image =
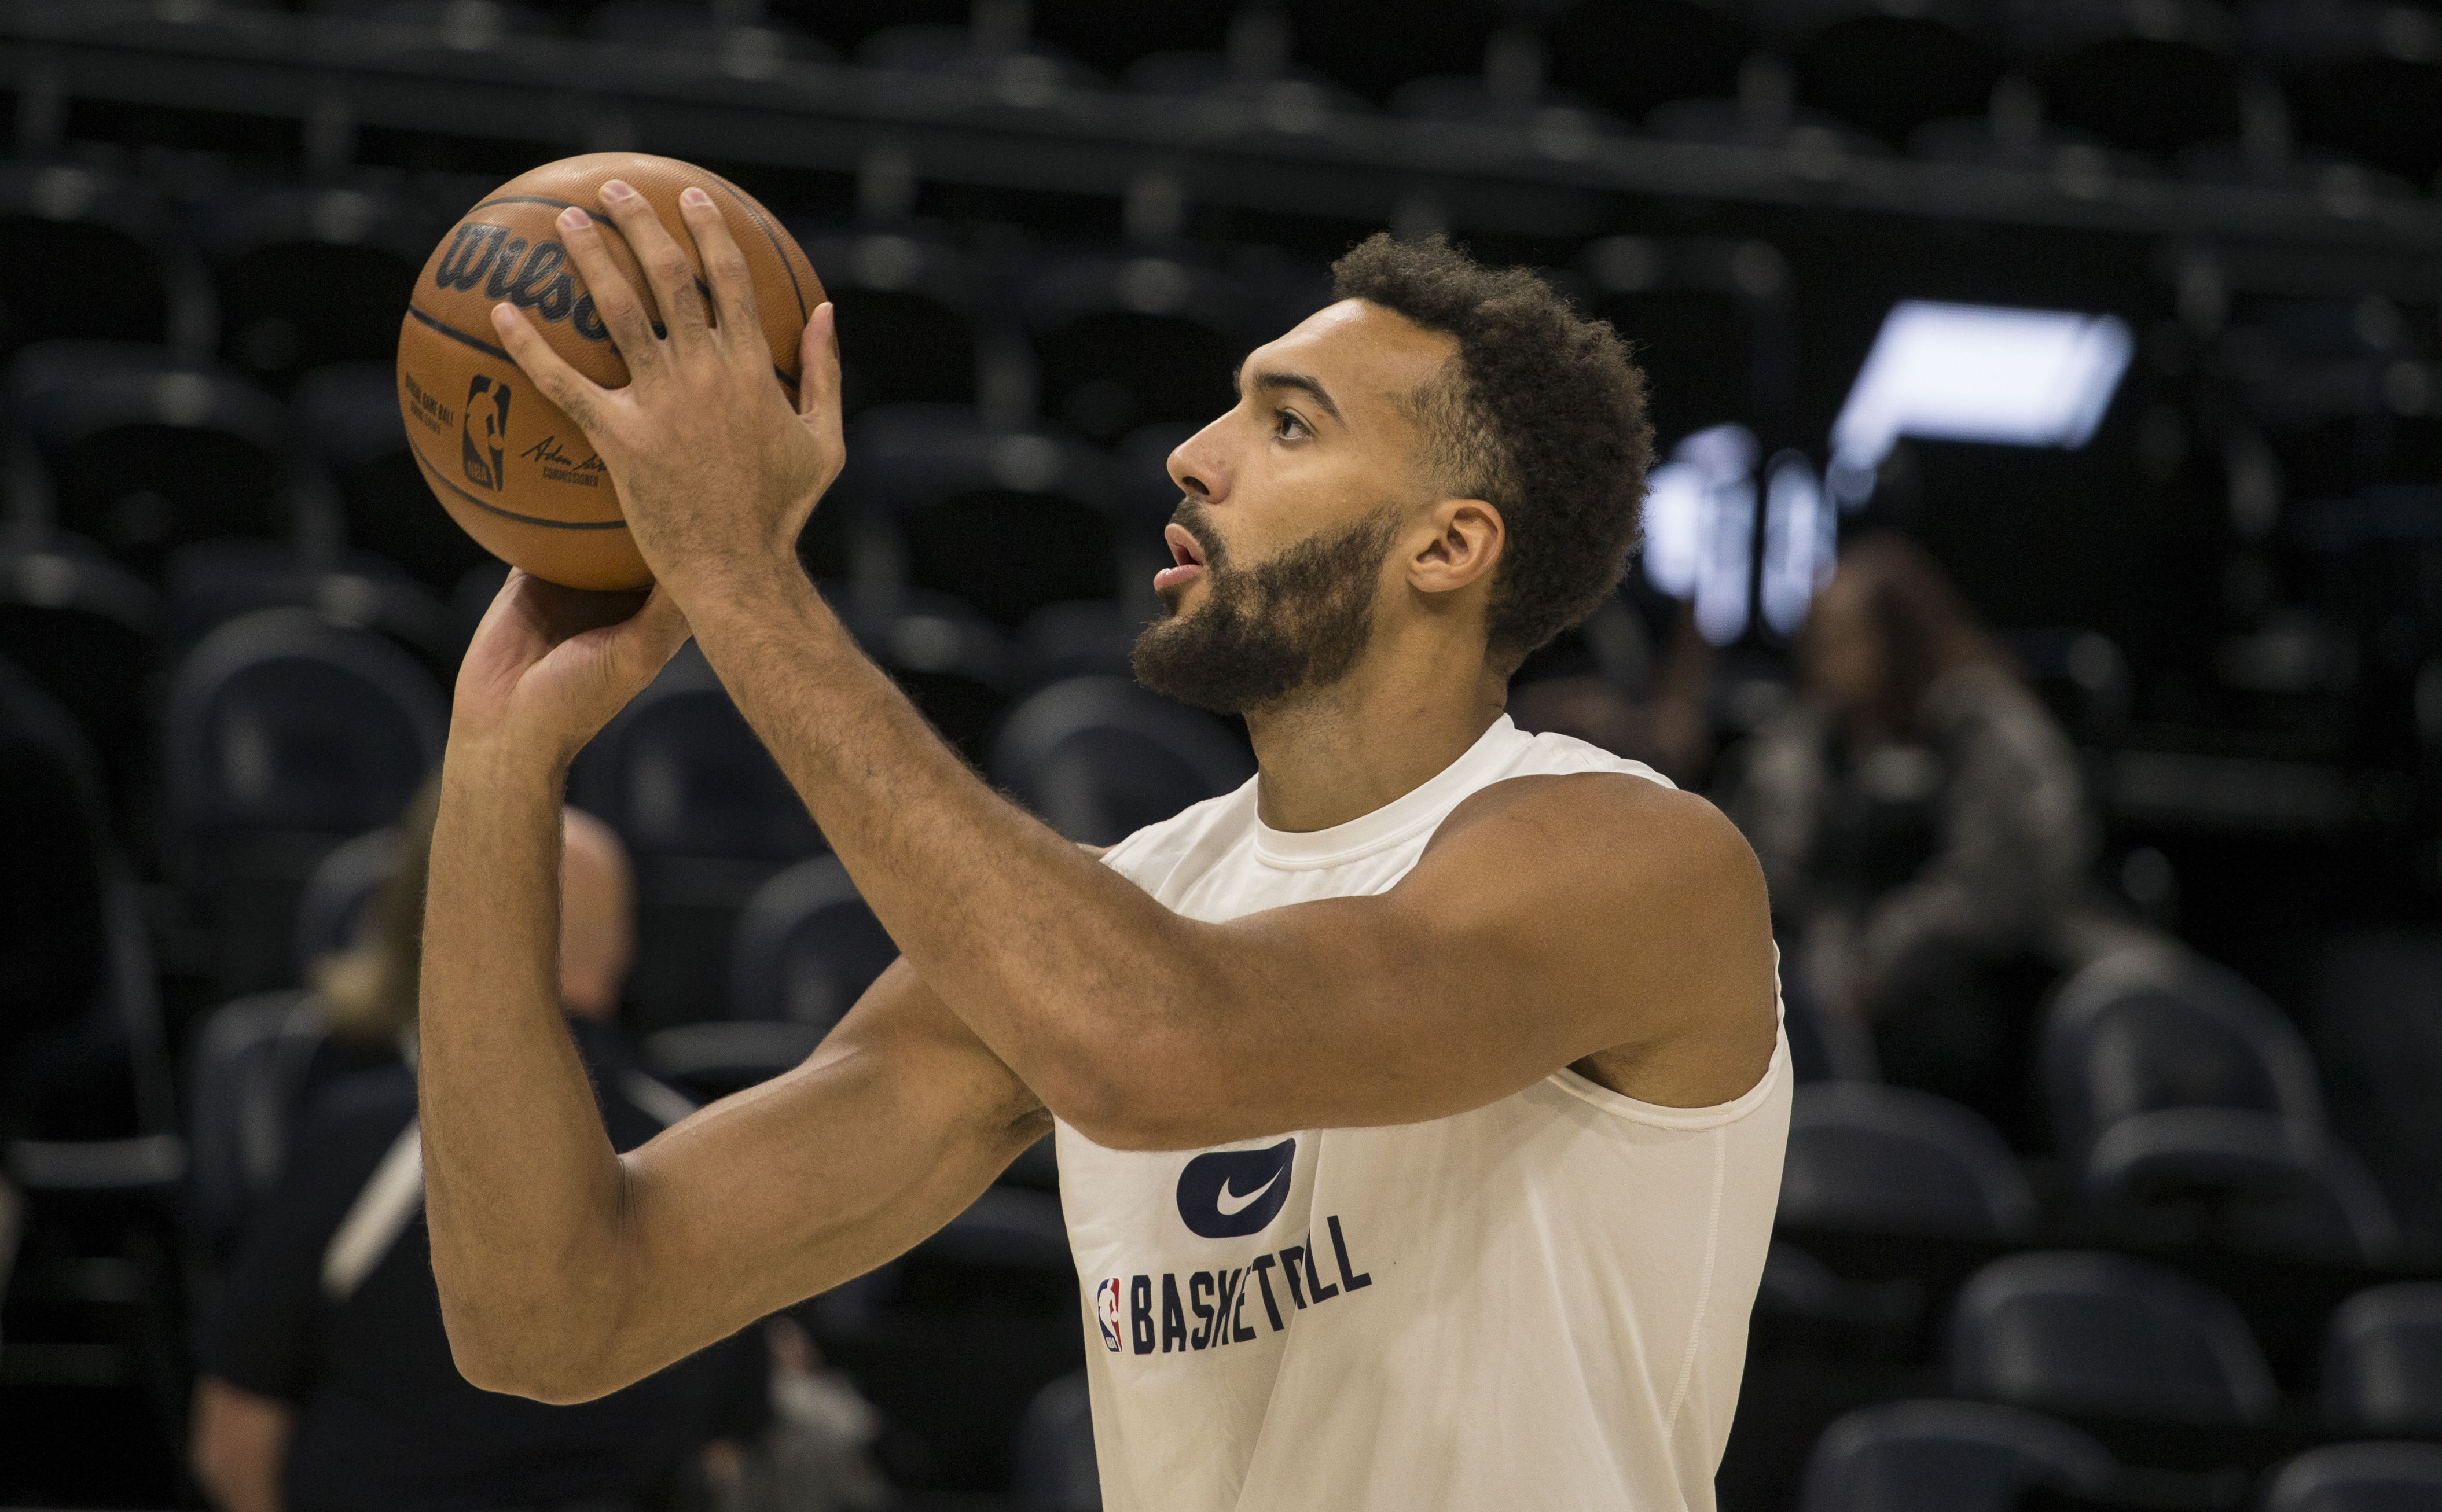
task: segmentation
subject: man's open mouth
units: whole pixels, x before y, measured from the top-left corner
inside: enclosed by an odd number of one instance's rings
[[[1182,587],[1203,574],[1205,570],[1204,552],[1192,534],[1179,524],[1172,523],[1165,527],[1165,538],[1174,558],[1174,566],[1156,572],[1152,585],[1157,592]]]

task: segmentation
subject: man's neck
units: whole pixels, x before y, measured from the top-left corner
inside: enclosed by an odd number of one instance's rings
[[[1246,716],[1259,764],[1258,812],[1265,825],[1285,831],[1313,831],[1349,822],[1402,797],[1437,774],[1465,754],[1503,711],[1507,682],[1485,666],[1480,632],[1454,637],[1438,625],[1411,625],[1403,634],[1378,631],[1374,643],[1351,673],[1327,687],[1304,691]]]

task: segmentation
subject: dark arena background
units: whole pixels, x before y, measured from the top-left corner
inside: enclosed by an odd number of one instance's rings
[[[1104,843],[1248,775],[1244,729],[1135,689],[1126,672],[1174,504],[1164,456],[1228,404],[1237,358],[1328,301],[1330,261],[1382,227],[1532,267],[1634,342],[1650,377],[1658,455],[1642,555],[1613,602],[1519,672],[1512,715],[1649,760],[1739,817],[1774,872],[1800,1090],[1779,1218],[1718,1496],[1728,1512],[1959,1512],[2034,1506],[2324,1512],[2442,1503],[2442,9],[2425,0],[70,0],[0,5],[0,1505],[266,1508],[197,1426],[225,1355],[293,1324],[295,1394],[238,1394],[276,1417],[332,1378],[431,1372],[432,1308],[348,1335],[331,1268],[304,1321],[230,1317],[230,1269],[309,1157],[311,1106],[349,1073],[397,1075],[398,1047],[338,1027],[445,730],[455,664],[502,573],[436,505],[407,454],[391,359],[417,269],[466,205],[537,163],[610,148],[682,156],[732,177],[794,230],[838,305],[852,460],[800,544],[805,566],[871,653],[991,779],[1076,838]],[[913,1253],[672,1373],[650,1431],[671,1442],[652,1492],[589,1507],[1094,1507],[1080,1310],[1048,1142]],[[578,760],[570,802],[607,822],[632,864],[638,948],[613,1026],[644,1112],[666,1118],[799,1062],[892,951],[706,665],[689,651]],[[2021,688],[2059,800],[2039,816],[1912,704],[1961,644]],[[1866,633],[1891,716],[1875,728],[1828,715],[1811,605],[1848,542],[1921,547]],[[1869,970],[1884,901],[1939,892],[1965,919],[1898,976]],[[431,1466],[515,1435],[463,1403],[432,1415]],[[2058,909],[1994,902],[2037,851],[2067,856]],[[1773,751],[1813,762],[1811,819],[1764,775]],[[411,1186],[387,1242],[422,1266]]]

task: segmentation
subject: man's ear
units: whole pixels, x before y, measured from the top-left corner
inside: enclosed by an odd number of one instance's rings
[[[1505,528],[1498,509],[1483,500],[1450,499],[1440,501],[1424,519],[1433,533],[1415,549],[1408,563],[1409,581],[1421,592],[1450,592],[1490,576],[1505,546]]]

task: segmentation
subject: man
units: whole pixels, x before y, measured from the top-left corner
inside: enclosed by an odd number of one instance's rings
[[[602,209],[647,270],[665,336],[622,280],[591,216],[573,209],[560,228],[634,374],[629,390],[602,392],[556,360],[515,310],[495,311],[501,340],[601,451],[657,585],[641,606],[510,579],[469,650],[458,687],[428,924],[423,1090],[435,1262],[456,1357],[476,1383],[561,1402],[586,1399],[902,1251],[965,1207],[1020,1149],[1056,1125],[1067,1221],[1085,1293],[1098,1454],[1113,1509],[1709,1506],[1777,1191],[1789,1097],[1763,888],[1753,855],[1714,809],[1590,746],[1518,733],[1502,715],[1504,677],[1524,653],[1599,603],[1625,567],[1649,449],[1640,378],[1608,328],[1580,320],[1527,273],[1489,273],[1438,244],[1367,243],[1339,265],[1341,300],[1247,358],[1236,406],[1172,454],[1181,505],[1139,674],[1157,689],[1247,716],[1262,772],[1247,788],[1135,835],[1096,861],[984,788],[856,647],[795,566],[792,544],[843,460],[830,309],[809,323],[801,414],[771,381],[741,259],[704,195],[681,196],[709,291],[637,194],[609,184]],[[566,762],[692,631],[904,954],[801,1069],[706,1110],[624,1160],[607,1149],[545,996],[556,794]]]
[[[395,1066],[340,1078],[323,1090],[301,1134],[293,1166],[255,1217],[201,1331],[203,1372],[196,1384],[191,1460],[198,1481],[225,1512],[310,1512],[321,1508],[475,1508],[577,1503],[603,1509],[657,1504],[686,1480],[685,1462],[716,1430],[708,1416],[727,1376],[762,1386],[761,1349],[754,1336],[571,1412],[476,1392],[451,1366],[420,1225],[416,1091],[408,1071]],[[612,1024],[632,957],[632,884],[625,850],[606,824],[575,810],[567,811],[554,999],[602,1085],[595,1127],[623,1148],[636,1146],[691,1109],[685,1099],[637,1071]],[[337,1010],[335,1033],[376,1034],[389,1043],[413,1025],[417,939],[434,805],[428,789],[402,817],[394,867],[374,908],[374,931],[361,952],[366,1000]]]

